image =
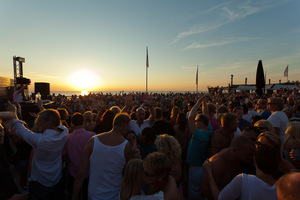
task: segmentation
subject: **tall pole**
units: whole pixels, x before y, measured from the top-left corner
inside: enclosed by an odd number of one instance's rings
[[[287,71],[286,82],[289,82],[289,65],[287,65]]]
[[[146,68],[146,95],[148,92],[148,68]]]
[[[198,65],[197,65],[196,78],[196,93],[198,93]]]
[[[146,95],[148,92],[148,70],[149,66],[148,51],[148,47],[146,47]]]

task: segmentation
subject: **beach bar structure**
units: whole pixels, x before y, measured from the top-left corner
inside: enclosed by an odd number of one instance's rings
[[[238,93],[243,91],[247,92],[251,92],[249,93],[255,92],[256,88],[256,85],[254,84],[236,84],[230,85],[230,84],[226,87],[218,87],[220,86],[214,87],[208,87],[208,92],[211,93],[222,93],[220,92],[227,93],[231,92]],[[266,84],[264,89],[265,91],[265,93],[271,94],[275,91],[283,89],[292,90],[295,88],[296,90],[300,90],[299,86],[298,86],[294,83],[288,82],[286,83],[280,83],[270,84]]]

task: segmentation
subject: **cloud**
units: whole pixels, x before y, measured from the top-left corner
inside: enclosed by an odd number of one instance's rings
[[[226,22],[221,21],[223,22],[213,22],[209,24],[195,25],[194,27],[190,28],[190,30],[179,33],[176,37],[172,42],[173,43],[175,43],[184,38],[188,36],[202,33],[219,28],[219,27],[224,25],[225,24],[229,22],[228,21]]]
[[[218,5],[208,9],[200,14],[201,16],[194,14],[200,19],[196,21],[198,21],[205,17],[201,15],[208,15],[204,18],[211,19],[209,22],[199,23],[194,25],[187,30],[177,34],[176,38],[171,42],[175,43],[184,38],[192,35],[199,34],[217,29],[220,27],[232,22],[236,21],[251,15],[261,12],[270,8],[279,5],[269,0],[253,2],[254,1],[249,0],[245,2],[240,3],[240,1],[234,0],[229,2]]]
[[[267,9],[269,6],[264,5],[265,1],[264,3],[262,0],[260,5],[253,5],[252,1],[247,1],[242,4],[235,6],[237,7],[231,6],[226,6],[221,9],[225,12],[222,12],[222,13],[225,17],[231,21],[240,20],[238,19],[244,18],[248,16],[262,11]]]
[[[257,38],[253,38],[245,37],[243,38],[227,38],[222,41],[217,42],[209,43],[204,44],[194,43],[184,48],[184,50],[194,49],[199,48],[203,48],[219,46],[224,45],[240,42],[245,41],[256,39]]]

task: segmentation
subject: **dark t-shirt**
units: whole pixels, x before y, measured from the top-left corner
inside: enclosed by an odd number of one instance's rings
[[[160,120],[155,122],[152,128],[154,128],[156,132],[156,135],[165,134],[172,135],[170,136],[175,136],[175,131],[171,123],[169,123],[163,120]]]

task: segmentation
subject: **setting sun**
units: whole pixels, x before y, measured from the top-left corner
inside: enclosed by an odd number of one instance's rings
[[[73,88],[78,91],[92,91],[100,87],[100,79],[93,72],[86,70],[79,70],[81,71],[77,71],[70,75],[68,79],[68,84]]]
[[[88,91],[83,91],[82,90],[81,95],[84,96],[88,95]]]

